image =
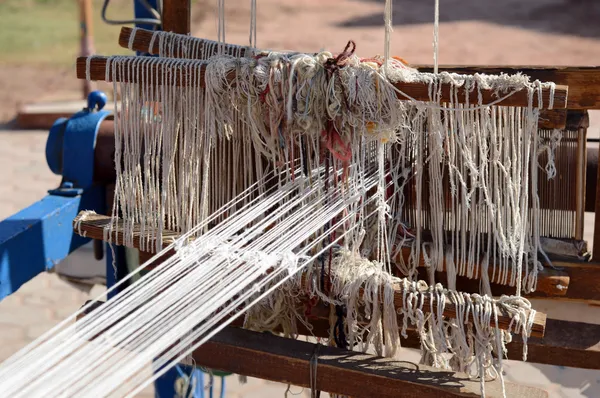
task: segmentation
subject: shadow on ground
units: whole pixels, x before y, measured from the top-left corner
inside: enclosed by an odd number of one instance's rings
[[[565,34],[591,38],[600,37],[600,2],[593,0],[530,0],[526,1],[514,0],[497,1],[493,0],[448,0],[440,2],[440,23],[467,21],[479,21],[537,31],[545,33]],[[434,0],[393,0],[393,21],[396,26],[419,24],[431,24],[434,16]],[[357,17],[343,22],[338,26],[347,28],[360,27],[383,26],[382,12]],[[383,4],[386,0],[354,0],[357,1]]]

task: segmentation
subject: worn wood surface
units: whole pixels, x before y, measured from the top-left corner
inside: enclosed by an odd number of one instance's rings
[[[317,358],[316,387],[320,390],[359,398],[386,397],[395,397],[399,396],[420,398],[431,397],[480,397],[479,382],[459,373],[454,373],[412,363],[344,350],[334,347],[320,346],[302,341],[286,339],[265,333],[259,333],[236,328],[226,328],[206,343],[193,352],[192,357],[198,365],[263,379],[281,382],[309,388],[311,361]],[[546,397],[547,393],[542,390],[510,383],[506,383],[506,396],[527,398]],[[486,383],[486,397],[502,397],[502,391],[498,380]]]
[[[96,239],[104,239],[104,227],[110,223],[110,217],[102,215],[91,215],[87,214],[83,219],[78,216],[73,222],[75,232],[81,235]],[[534,321],[531,334],[533,336],[541,337],[544,335],[546,315],[537,311]],[[502,329],[508,329],[511,323],[511,317],[507,314],[500,312],[498,320],[499,327]],[[403,304],[403,298],[401,286],[396,286],[395,289],[394,303],[396,308],[402,308]],[[452,304],[446,304],[443,314],[447,317],[452,318],[456,318],[456,307]],[[122,228],[120,226],[115,234],[113,232],[112,239],[115,244],[123,244]],[[423,294],[423,308],[426,313],[430,307],[430,300],[434,300],[432,296],[428,294]],[[139,248],[140,237],[136,232],[133,240],[135,248]],[[173,232],[167,232],[168,239],[172,240],[177,235]],[[470,314],[468,319],[472,319],[472,314]]]
[[[493,90],[481,90],[483,104],[488,104],[504,98],[495,105],[502,106],[518,106],[525,107],[529,105],[527,89],[514,92],[505,98],[501,95],[497,96]],[[421,83],[414,83],[401,82],[393,84],[399,91],[397,95],[398,99],[403,100],[415,99],[421,101],[430,101],[429,88],[427,84]],[[90,61],[90,80],[102,81],[106,79],[107,57],[95,56]],[[557,85],[554,95],[554,109],[565,109],[568,93],[568,87]],[[472,90],[467,93],[461,88],[458,95],[459,102],[466,102],[467,97],[471,104],[479,103],[478,90]],[[173,68],[172,78],[173,84],[185,86],[191,84],[190,79],[186,74]],[[155,77],[156,84],[161,84],[161,77],[168,66],[159,64],[148,66],[151,75]],[[86,79],[87,57],[78,57],[76,66],[78,79]],[[453,87],[449,84],[442,84],[440,90],[442,102],[451,102]],[[122,76],[117,72],[114,78],[118,81],[135,83],[138,75],[128,75]],[[548,88],[542,91],[542,100],[543,108],[548,108],[551,92]],[[199,80],[201,88],[204,80],[204,67],[201,67],[198,81]],[[232,83],[235,79],[235,73],[230,73],[228,78]],[[538,104],[537,94],[534,94],[533,103]],[[112,68],[108,75],[112,77]]]
[[[531,338],[527,340],[528,352],[527,360],[531,362],[554,365],[600,370],[600,325],[577,322],[573,322],[551,319],[547,319],[547,332],[543,338]],[[508,359],[522,360],[523,344],[519,336],[515,336],[514,340],[508,346]]]
[[[158,55],[160,50],[158,39],[152,43],[153,31],[144,29],[136,29],[134,39],[131,45],[131,50],[147,52],[148,54]],[[134,30],[133,28],[127,27],[122,27],[120,33],[118,40],[119,45],[124,48],[129,48],[130,38]],[[203,43],[214,42],[197,38],[198,42],[198,47],[202,47]],[[245,56],[245,50],[242,48],[240,55]],[[233,51],[229,53],[225,54],[234,55]],[[151,42],[153,46],[150,46]]]
[[[552,263],[558,271],[566,273],[569,277],[569,287],[565,295],[561,296],[551,296],[541,290],[523,295],[528,298],[540,298],[558,300],[584,302],[600,302],[600,263],[595,261],[593,262],[568,262],[556,261]],[[480,290],[480,280],[457,276],[456,290],[468,292],[476,292]],[[516,288],[497,284],[491,284],[492,291],[495,296],[502,295],[514,295]],[[436,280],[443,281],[447,280],[447,275],[443,272],[436,272]],[[424,268],[420,268],[420,278],[427,280],[426,272]],[[537,283],[543,283],[543,277]]]
[[[542,109],[540,113],[538,121],[538,129],[546,129],[550,130],[555,129],[565,129],[568,117],[568,111],[565,109]]]
[[[600,370],[600,325],[577,322],[547,319],[547,332],[543,338],[530,337],[527,342],[528,351],[527,362],[587,369]],[[310,316],[297,324],[297,331],[300,336],[310,336],[328,339],[330,335],[329,309],[325,306],[319,304],[312,309]],[[524,345],[520,335],[514,335],[512,341],[506,345],[508,359],[522,361]],[[405,348],[421,349],[420,335],[417,330],[409,326],[406,337],[401,337],[401,346]],[[238,317],[234,319],[225,318],[223,322],[228,322],[231,327],[243,327],[243,319]],[[78,320],[104,303],[99,302],[77,318]],[[401,313],[398,317],[398,325],[402,325],[403,319]],[[280,328],[276,328],[273,333],[284,333]]]
[[[543,82],[553,82],[559,85],[565,85],[569,87],[569,94],[566,109],[600,109],[600,67],[596,66],[495,66],[479,65],[465,66],[441,65],[439,68],[440,72],[444,71],[462,74],[472,74],[476,73],[495,74],[505,73],[509,74],[522,73],[528,76],[533,80],[539,80]],[[421,71],[426,72],[433,72],[433,67],[429,65],[412,65]]]
[[[163,0],[162,9],[162,31],[171,32],[181,34],[187,34],[191,32],[191,0]]]
[[[593,250],[593,258],[596,262],[600,262],[600,160],[598,163],[597,181],[596,186],[595,218],[594,227]],[[598,151],[600,159],[600,145]],[[596,284],[600,286],[600,282]],[[597,288],[600,289],[600,287]]]
[[[545,269],[538,274],[538,283],[536,291],[550,297],[559,297],[566,296],[569,289],[570,279],[569,275],[566,272],[549,268],[543,268]],[[404,263],[408,262],[411,251],[411,249],[407,247],[401,251],[396,259],[396,263],[400,261],[398,257],[402,256]],[[479,265],[475,267],[475,272],[472,279],[477,281],[479,283],[481,272],[481,266]],[[494,280],[494,270],[490,267],[488,270],[489,279],[491,283],[498,283],[498,280]],[[421,256],[419,263],[419,266],[424,268],[425,266],[424,258]],[[443,262],[443,269],[446,270],[446,262],[444,257]],[[508,272],[508,280],[510,280],[511,274],[510,269]],[[468,276],[459,274],[458,276],[462,276],[466,278]],[[515,288],[512,288],[512,295],[515,291]],[[497,274],[495,279],[499,279]]]
[[[600,325],[577,322],[572,322],[552,319],[548,319],[546,324],[547,332],[543,338],[530,337],[527,341],[528,351],[527,362],[587,369],[600,369]],[[298,332],[302,335],[329,338],[329,330],[328,309],[307,320],[311,327],[310,330],[298,322]],[[506,344],[508,359],[522,361],[524,344],[520,336],[515,335],[512,342]],[[421,345],[419,333],[410,327],[407,331],[407,338],[401,337],[401,346],[407,348],[420,349]],[[242,322],[236,319],[231,326],[242,327]],[[398,315],[398,324],[402,325],[402,316]]]
[[[504,73],[509,74],[522,73],[530,76],[532,80],[536,79],[545,82],[553,82],[557,84],[569,86],[569,93],[566,109],[600,109],[600,67],[596,66],[491,66],[485,65],[463,66],[441,65],[439,70],[465,74],[483,73],[488,74],[495,74]],[[149,51],[153,53],[158,53],[158,42],[150,49],[148,48],[152,37],[152,32],[147,30],[137,30],[133,46],[134,50]],[[125,26],[121,31],[118,44],[127,48],[132,29]],[[429,65],[411,65],[424,72],[433,72],[433,67]]]

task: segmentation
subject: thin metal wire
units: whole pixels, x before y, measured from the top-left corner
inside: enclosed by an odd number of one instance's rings
[[[160,25],[162,24],[161,17],[160,13],[155,9],[145,0],[138,0],[147,10],[155,16],[155,18],[136,18],[129,20],[113,20],[107,18],[106,13],[110,0],[104,0],[101,12],[101,17],[104,22],[111,25],[143,24]]]

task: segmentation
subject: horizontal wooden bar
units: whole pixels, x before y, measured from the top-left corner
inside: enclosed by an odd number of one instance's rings
[[[547,319],[546,325],[547,331],[543,338],[530,337],[527,342],[528,351],[527,362],[559,366],[565,366],[584,369],[600,370],[600,325],[551,319]],[[299,336],[312,336],[322,338],[330,338],[330,332],[329,309],[322,305],[313,306],[310,317],[297,324]],[[516,334],[511,342],[506,345],[508,359],[522,361],[524,344],[520,336]],[[401,337],[401,346],[405,348],[420,349],[421,345],[419,332],[409,326],[406,337]],[[228,324],[232,327],[243,327],[243,319],[238,317]],[[83,314],[79,316],[78,320],[102,304],[102,302],[98,302]],[[403,324],[402,315],[398,314],[398,325]],[[283,333],[282,329],[276,328],[273,333]]]
[[[421,83],[414,83],[400,82],[393,85],[399,90],[397,97],[401,100],[413,98],[419,101],[430,101],[429,88],[427,84]],[[89,80],[105,80],[107,76],[107,63],[108,58],[95,56],[90,59]],[[517,106],[524,107],[528,106],[528,92],[524,89],[513,93],[495,105],[502,106]],[[568,87],[557,85],[554,94],[554,109],[565,109],[568,93]],[[152,64],[148,66],[156,84],[161,84],[161,76],[168,66],[160,64]],[[87,79],[87,57],[78,57],[76,66],[78,79]],[[478,90],[472,90],[467,93],[461,88],[458,97],[459,101],[466,101],[467,94],[471,105],[479,102]],[[481,90],[483,104],[489,104],[504,97],[501,93],[498,97],[493,90]],[[183,86],[191,84],[190,79],[185,73],[173,73],[172,80],[173,84]],[[451,84],[441,84],[441,102],[451,102],[453,88]],[[114,78],[118,81],[136,83],[139,76],[135,74],[122,76],[117,70]],[[542,100],[543,108],[548,108],[551,92],[548,88],[542,91]],[[204,70],[203,66],[200,70],[199,85],[203,88],[204,80]],[[228,78],[233,83],[236,76],[232,73]],[[533,99],[533,104],[538,104],[537,92]],[[108,76],[113,76],[113,70],[109,69]],[[406,94],[411,98],[405,97]]]
[[[225,329],[193,352],[192,357],[198,365],[248,376],[310,388],[311,372],[311,364],[316,360],[316,388],[323,391],[360,398],[382,397],[397,397],[400,391],[407,397],[435,398],[448,397],[480,397],[479,381],[470,379],[467,375],[445,371],[422,365],[320,345],[317,350],[317,345],[306,342],[288,339],[265,333],[259,333],[231,327]],[[506,396],[528,398],[547,397],[546,391],[506,382]],[[499,380],[486,382],[486,397],[502,397],[502,390]]]
[[[107,216],[82,212],[73,222],[75,232],[81,235],[89,238],[103,240],[105,236],[104,232],[104,228],[110,224],[111,218]],[[544,335],[546,315],[540,312],[536,312],[531,333],[531,336],[541,337]],[[498,324],[501,329],[508,329],[511,324],[511,317],[507,314],[500,312],[498,320]],[[395,286],[394,306],[398,309],[403,307],[403,296],[401,286]],[[449,303],[445,305],[443,315],[449,318],[456,318],[456,307]],[[122,227],[119,226],[116,233],[113,233],[111,237],[113,242],[118,245],[123,243]],[[430,295],[424,295],[423,306],[425,313],[430,309],[430,300],[433,299]],[[134,230],[133,244],[135,248],[139,248],[140,238],[139,230]],[[175,239],[177,234],[171,231],[166,231],[166,237],[162,241]]]
[[[565,109],[554,109],[550,110],[546,109],[540,111],[538,122],[538,129],[545,129],[549,130],[556,129],[563,130],[567,125],[568,115],[568,111]]]
[[[577,322],[572,322],[552,319],[548,319],[546,324],[547,332],[543,338],[531,338],[527,340],[528,353],[527,360],[534,363],[600,370],[600,325]],[[523,343],[519,336],[515,336],[512,342],[508,344],[508,359],[517,360],[522,360]]]
[[[523,295],[528,298],[540,298],[564,301],[569,301],[593,303],[600,303],[600,262],[595,261],[593,262],[553,262],[553,266],[556,267],[556,271],[563,272],[569,276],[569,287],[565,295],[559,296],[555,296],[540,290]],[[480,290],[480,280],[476,279],[471,279],[461,276],[457,276],[456,289],[460,291],[469,292],[476,292]],[[514,295],[516,288],[498,284],[491,284],[492,291],[495,296],[504,295]],[[443,272],[436,272],[436,280],[443,281],[447,280],[447,275]],[[421,278],[426,278],[426,268],[420,268],[420,272]],[[538,284],[545,283],[543,274],[538,280]],[[554,273],[552,268],[547,270]]]
[[[600,66],[494,66],[482,65],[478,66],[450,65],[441,65],[438,70],[466,74],[472,74],[476,73],[493,74],[505,73],[509,74],[522,73],[540,81],[553,82],[560,85],[565,85],[569,87],[569,95],[566,108],[571,109],[600,109]],[[158,54],[159,50],[158,41],[154,42],[151,48],[149,46],[152,39],[153,31],[137,29],[132,45],[133,50]],[[128,48],[133,28],[123,27],[119,37],[119,44],[123,47]],[[424,72],[433,72],[433,65],[411,65]],[[201,43],[203,39],[193,38]]]
[[[569,87],[569,97],[566,106],[567,109],[600,109],[600,66],[502,66],[474,65],[470,66],[452,65],[440,65],[439,72],[443,71],[461,74],[498,74],[502,73],[511,74],[522,73],[534,80],[539,80],[543,82],[553,82],[559,85],[565,85]],[[432,72],[434,68],[430,65],[410,65],[423,72]]]
[[[134,51],[151,54],[152,55],[159,55],[160,49],[158,38],[152,41],[154,31],[139,28],[135,30],[135,35],[130,48],[130,39],[135,29],[128,27],[122,27],[120,33],[118,40],[118,44],[123,48],[126,48]],[[214,43],[214,41],[197,38],[186,35],[174,35],[180,37],[184,40],[193,40],[200,47],[209,43]],[[245,57],[245,47],[240,46],[240,55]],[[177,58],[181,57],[185,54],[175,54]],[[229,55],[235,55],[232,51]],[[159,34],[164,34],[164,32],[159,32]],[[213,55],[217,53],[215,53],[207,55]]]
[[[385,358],[353,351],[281,337],[267,332],[261,333],[240,328],[242,320],[229,317],[224,321],[229,324],[209,340],[195,349],[184,363],[193,366],[199,366],[267,380],[311,388],[311,373],[316,375],[316,382],[312,387],[322,391],[358,397],[394,397],[403,390],[404,396],[427,397],[479,397],[479,382],[464,374],[451,372],[395,359]],[[505,387],[507,396],[546,397],[545,391],[506,382]],[[328,337],[328,323],[323,317],[312,322],[313,330],[309,331],[301,324],[304,333],[319,337]],[[499,380],[486,381],[486,397],[502,397],[502,387]],[[78,322],[104,303],[96,302],[77,318]],[[349,377],[356,381],[351,383],[345,381]]]
[[[538,274],[538,282],[536,292],[552,297],[562,297],[566,296],[570,285],[570,278],[568,273],[550,268],[547,267]],[[407,247],[402,249],[398,256],[402,256],[404,263],[408,262],[411,250],[411,249]],[[479,264],[475,267],[475,272],[472,279],[477,281],[478,284],[482,272]],[[491,283],[498,283],[498,275],[496,275],[496,280],[494,280],[494,270],[490,267],[488,270],[489,279]],[[419,263],[419,267],[425,267],[425,263],[423,257],[421,257]],[[443,262],[443,269],[446,270],[446,261],[444,257]],[[509,269],[508,274],[508,280],[510,280],[511,274]],[[512,288],[512,294],[515,294],[515,288]],[[398,257],[396,262],[401,260]],[[458,275],[461,276],[466,277],[466,275]]]
[[[600,325],[577,322],[572,322],[553,319],[547,319],[546,325],[547,331],[543,338],[530,337],[526,343],[528,348],[527,362],[587,369],[600,369]],[[310,330],[301,323],[298,323],[298,333],[302,335],[329,338],[330,328],[327,309],[321,313],[317,313],[315,317],[305,320],[311,326]],[[523,342],[520,336],[513,336],[513,341],[506,345],[508,359],[523,361]],[[403,348],[421,349],[420,335],[417,330],[410,327],[407,331],[407,338],[401,337],[401,344]],[[236,320],[230,325],[242,328],[242,320]],[[402,325],[402,316],[398,315],[398,324]]]

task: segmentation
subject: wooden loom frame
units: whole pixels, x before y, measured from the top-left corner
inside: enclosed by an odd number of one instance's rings
[[[468,380],[464,376],[421,366],[401,364],[389,360],[328,347],[321,347],[316,386],[326,391],[358,397],[377,396],[392,396],[401,388],[411,396],[479,396],[478,384]],[[314,354],[314,345],[238,329],[230,326],[193,353],[196,364],[246,375],[308,387],[310,361]],[[542,334],[529,340],[529,361],[541,363],[595,369],[600,369],[600,325],[561,321],[549,319],[543,323]],[[485,72],[492,73],[521,71],[533,78],[568,86],[569,94],[562,109],[545,113],[549,128],[563,128],[570,110],[600,109],[600,72],[599,68],[487,67],[442,67],[439,69],[463,73]],[[556,299],[600,302],[600,202],[596,200],[594,245],[596,252],[591,262],[553,262],[559,270],[546,269],[540,276],[540,290],[528,297],[551,297]],[[183,34],[190,33],[190,0],[163,0],[163,30]],[[75,230],[92,238],[103,239],[103,226],[109,218],[99,216],[95,219],[81,222]],[[545,396],[541,391],[507,383],[507,395],[529,397]],[[322,317],[313,321],[315,336],[328,337],[328,320]],[[523,343],[517,337],[508,347],[508,359],[520,359]],[[467,291],[478,291],[478,281],[459,278],[456,289]],[[92,60],[92,78],[104,79],[103,60],[97,58]],[[415,331],[410,331],[408,340],[401,340],[404,347],[419,348],[419,339]],[[497,383],[488,383],[485,388],[492,397],[499,393]],[[85,59],[79,59],[77,75],[85,79]],[[510,288],[493,285],[494,294],[511,293]],[[153,254],[140,252],[140,262],[149,259]],[[596,198],[600,198],[600,171],[596,191]],[[360,391],[365,382],[369,384],[369,392]],[[428,66],[418,66],[418,70],[431,71]],[[585,152],[580,160],[585,168]],[[119,236],[114,236],[113,242],[120,243]],[[584,207],[584,197],[579,202]],[[587,126],[581,126],[582,134]],[[568,286],[567,290],[556,287]]]

